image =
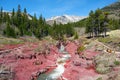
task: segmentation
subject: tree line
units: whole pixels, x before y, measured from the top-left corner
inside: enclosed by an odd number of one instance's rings
[[[102,10],[98,9],[94,12],[95,11],[91,11],[89,14],[89,19],[88,17],[87,22],[86,27],[87,25],[86,30],[87,31],[85,32],[90,33],[90,37],[97,37],[101,35],[99,34],[103,34],[104,38],[106,35],[108,25],[109,27],[108,21],[109,23],[108,14],[107,12],[103,12]]]
[[[62,24],[57,25],[55,21],[53,26],[48,25],[42,15],[40,15],[39,18],[37,18],[35,13],[34,16],[32,16],[27,13],[27,9],[25,7],[23,11],[22,12],[21,7],[19,4],[18,7],[17,11],[15,11],[14,7],[11,13],[9,12],[4,12],[2,7],[1,6],[0,15],[0,25],[5,24],[7,25],[4,27],[2,35],[6,36],[7,37],[12,37],[17,38],[23,36],[34,36],[40,39],[46,36],[51,36],[56,39],[61,39],[65,36],[63,35],[69,36],[73,36],[75,32],[73,26],[72,26],[69,24],[64,25]]]
[[[112,14],[111,13],[106,11],[100,10],[102,9],[98,9],[94,11],[91,10],[89,14],[88,18],[86,18],[76,23],[74,23],[76,27],[85,27],[86,29],[86,33],[89,33],[89,37],[97,37],[101,36],[105,37],[106,36],[106,32],[112,30],[120,29],[120,14],[118,15],[118,19],[115,19],[113,15],[113,18],[111,18],[108,16]]]
[[[89,16],[89,17],[82,20],[78,22],[65,24],[56,24],[56,22],[54,22],[54,24],[52,26],[47,24],[45,19],[41,14],[38,19],[36,16],[36,14],[34,14],[34,16],[29,15],[26,8],[24,8],[22,12],[21,7],[22,6],[18,5],[18,8],[16,12],[14,8],[13,8],[11,13],[9,12],[4,12],[2,7],[1,6],[0,12],[0,30],[3,31],[2,34],[3,35],[7,37],[11,37],[18,38],[22,36],[34,36],[40,39],[41,39],[47,36],[50,36],[55,39],[63,39],[65,35],[67,37],[76,36],[77,39],[78,37],[78,35],[76,31],[75,33],[74,27],[85,27],[86,29],[86,33],[89,33],[89,37],[93,37],[106,36],[106,33],[108,29],[112,30],[119,29],[120,27],[120,16],[119,14],[119,19],[115,19],[111,18],[108,17],[110,13],[103,11],[100,9],[98,9],[94,11],[90,11]],[[5,27],[1,26],[2,24],[6,24],[6,26]]]

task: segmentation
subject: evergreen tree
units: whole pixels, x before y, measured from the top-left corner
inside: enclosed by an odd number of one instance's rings
[[[8,24],[7,22],[7,27],[5,28],[4,33],[7,37],[11,37],[15,38],[16,37],[15,30],[11,27],[10,26],[9,22]]]
[[[79,37],[77,32],[75,32],[74,39],[78,39]]]
[[[120,28],[120,12],[119,14],[119,30]]]
[[[15,21],[15,9],[13,7],[11,19],[11,23],[12,25],[16,23],[14,23]]]
[[[109,24],[108,14],[110,13],[106,12],[104,14],[105,18],[104,16],[104,26],[103,27],[104,37],[106,37],[107,27],[109,26],[108,22]]]
[[[3,8],[1,6],[0,14],[0,18],[4,17],[3,16]]]
[[[24,9],[24,14],[26,14],[27,16],[27,11],[25,7]]]
[[[13,7],[12,13],[12,17],[14,17],[15,13],[15,9]]]
[[[89,17],[86,22],[87,23],[86,27],[87,25],[86,29],[86,33],[90,33],[90,37],[94,37],[93,32],[94,34],[95,21],[95,16],[93,11],[90,11],[89,16]]]
[[[91,37],[91,33],[92,31],[92,36],[94,37],[93,35],[94,33],[97,38],[101,33],[105,33],[104,37],[106,34],[107,28],[108,26],[104,24],[108,24],[109,22],[108,17],[108,13],[107,12],[103,12],[99,9],[98,8],[95,12],[91,11],[89,15],[89,18],[87,20],[87,24],[86,31],[88,34],[89,32]]]
[[[21,21],[22,15],[21,17],[22,13],[21,15],[21,9],[20,5],[18,5],[17,16],[17,25],[18,27],[21,23],[22,25],[22,19]]]
[[[6,22],[10,23],[10,18],[9,13],[6,13]]]
[[[69,23],[65,26],[65,34],[69,37],[73,36],[74,34],[74,30],[73,26]],[[63,30],[64,30],[64,29],[63,28]]]
[[[39,37],[39,34],[40,32],[38,28],[39,28],[38,25],[38,21],[36,15],[35,13],[32,19],[31,26],[31,30],[34,36]]]
[[[9,13],[4,12],[3,15],[4,15],[2,21],[3,22],[7,22],[7,19],[9,15],[7,14]]]
[[[3,16],[3,8],[1,6],[0,13],[0,24],[2,22]]]
[[[95,21],[94,32],[95,36],[99,36],[99,32],[101,27],[100,24],[100,18],[99,18],[102,13],[103,12],[99,9],[96,10],[94,16],[95,14]]]
[[[43,15],[40,15],[39,19],[38,22],[39,20],[39,25],[40,33],[41,37],[44,37],[48,35],[48,24],[47,26],[45,19],[41,16]]]
[[[22,28],[24,36],[25,35],[31,35],[30,30],[31,32],[30,27],[30,25],[28,17],[27,10],[28,9],[24,8],[23,16],[22,17],[22,22],[23,20],[22,24],[23,22]]]

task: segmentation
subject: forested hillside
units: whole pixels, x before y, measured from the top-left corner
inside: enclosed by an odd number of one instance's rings
[[[27,13],[27,9],[25,7],[23,11],[22,12],[21,7],[22,6],[18,5],[18,8],[16,12],[14,8],[13,8],[12,12],[3,12],[3,8],[1,6],[0,15],[0,26],[1,32],[0,30],[1,35],[3,35],[7,37],[13,37],[15,38],[23,36],[34,36],[40,39],[46,36],[51,35],[53,38],[58,39],[62,37],[64,36],[62,35],[72,36],[74,35],[74,31],[73,27],[69,24],[63,25],[61,24],[57,25],[55,21],[53,26],[48,25],[46,22],[45,18],[41,17],[43,16],[41,14],[39,18],[36,17],[36,14],[33,15],[35,16],[31,16]]]
[[[94,36],[99,36],[99,34],[104,33],[104,37],[105,36],[107,31],[109,30],[113,30],[118,29],[120,28],[120,12],[119,14],[120,9],[119,4],[120,6],[120,2],[116,2],[101,9],[98,9],[94,11],[90,11],[89,15],[88,17],[77,22],[70,23],[66,24],[57,24],[55,21],[53,25],[48,25],[44,17],[41,14],[39,18],[36,17],[36,14],[33,15],[35,16],[31,16],[27,13],[27,9],[25,7],[23,11],[22,12],[20,5],[18,5],[18,9],[15,11],[14,7],[12,11],[13,12],[3,12],[4,9],[1,6],[0,15],[0,34],[7,37],[12,37],[17,38],[23,36],[34,36],[40,39],[46,36],[50,36],[56,39],[63,39],[64,36],[69,37],[76,35],[78,35],[77,34],[74,29],[74,27],[84,27],[86,29],[86,33],[90,33],[90,37],[91,36],[94,34],[96,35]],[[116,17],[117,15],[117,19]]]
[[[92,35],[94,33],[96,36],[99,35],[99,33],[105,32],[111,30],[120,29],[120,2],[116,2],[112,4],[105,7],[101,9],[98,8],[98,9],[94,11],[90,11],[89,16],[89,17],[78,22],[74,23],[74,26],[79,27],[84,27],[86,28],[86,32],[91,34],[89,35]]]

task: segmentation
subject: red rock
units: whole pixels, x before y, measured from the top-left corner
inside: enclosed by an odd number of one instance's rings
[[[93,51],[89,50],[85,50],[87,51],[83,51],[85,52],[83,53],[85,57],[90,59],[97,55],[98,54],[100,53]]]
[[[77,49],[77,45],[74,44],[74,43],[71,43],[67,44],[67,46],[65,48],[68,53],[73,54],[75,53]]]
[[[59,53],[58,48],[52,45],[51,47],[50,45],[50,54],[44,55],[43,54],[39,55],[38,54],[36,58],[29,59],[28,57],[33,54],[34,54],[34,49],[38,47],[38,43],[24,43],[26,44],[18,45],[5,45],[7,46],[2,48],[5,49],[14,49],[8,54],[7,54],[2,58],[1,56],[0,61],[0,63],[4,63],[6,66],[10,66],[15,74],[15,80],[30,80],[32,76],[36,78],[36,73],[37,75],[39,71],[46,69],[48,69],[49,70],[46,72],[50,72],[57,67],[56,64],[56,60],[63,55]],[[65,65],[65,72],[61,75],[63,75],[62,78],[64,77],[68,79],[69,80],[89,80],[89,78],[94,77],[99,75],[95,72],[95,71],[92,64],[88,61],[84,59],[78,57],[80,56],[76,55],[75,54],[75,53],[77,49],[77,45],[75,43],[69,42],[65,48],[71,55],[71,56],[70,60],[67,60]],[[93,57],[93,56],[97,55],[97,53],[92,51],[86,51],[84,52],[86,57],[89,58]],[[22,55],[26,58],[22,59],[16,59],[16,55]],[[36,65],[35,62],[37,61],[41,63],[42,61],[42,64]],[[78,66],[74,65],[74,63],[81,64]],[[44,44],[47,42],[45,41],[42,43]],[[89,66],[88,67],[88,62],[91,65]]]

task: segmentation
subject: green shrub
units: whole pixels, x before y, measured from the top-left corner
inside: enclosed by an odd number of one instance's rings
[[[102,80],[102,77],[100,77],[95,80]]]
[[[14,28],[9,25],[11,24],[7,23],[7,27],[4,29],[4,33],[7,37],[11,37],[16,38],[16,34]]]
[[[42,50],[42,46],[41,45],[36,48],[35,47],[35,51],[34,49],[35,53],[43,51]]]
[[[98,40],[101,42],[105,43],[110,42],[111,39],[108,37],[104,38],[99,38]]]
[[[77,52],[79,53],[85,50],[85,48],[82,44],[82,46],[78,47]]]
[[[120,61],[115,61],[114,64],[116,65],[120,65]]]
[[[107,67],[101,66],[103,67],[99,66],[96,68],[96,72],[100,74],[105,74],[111,72],[111,67]]]
[[[79,37],[77,33],[77,31],[74,36],[74,39],[78,39]]]
[[[20,44],[24,43],[24,41],[19,39],[9,38],[4,37],[0,37],[0,44]]]

